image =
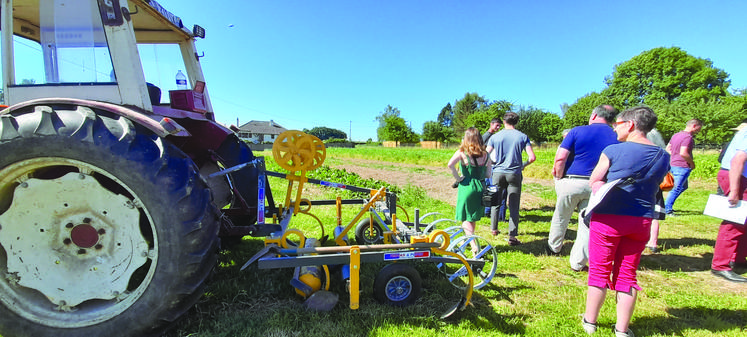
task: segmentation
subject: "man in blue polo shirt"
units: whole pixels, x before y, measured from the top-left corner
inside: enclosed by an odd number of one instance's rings
[[[601,155],[603,149],[609,145],[618,143],[616,134],[609,124],[614,121],[619,111],[610,105],[600,105],[593,110],[589,120],[589,125],[574,127],[563,140],[556,153],[552,173],[556,180],[555,185],[557,197],[556,205],[551,224],[546,252],[550,255],[558,255],[561,250],[568,224],[575,208],[580,210],[586,207],[591,193],[591,188],[588,180]],[[571,253],[571,267],[575,270],[579,270],[585,266],[586,256],[575,256]]]

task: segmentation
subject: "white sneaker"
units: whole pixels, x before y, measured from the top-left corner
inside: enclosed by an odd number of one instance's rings
[[[596,323],[591,323],[587,322],[583,316],[582,314],[582,326],[585,332],[590,335],[594,333],[597,329],[597,327]]]
[[[614,324],[612,327],[612,329],[614,332],[616,337],[635,337],[634,333],[629,329],[625,332],[621,332],[616,329]]]

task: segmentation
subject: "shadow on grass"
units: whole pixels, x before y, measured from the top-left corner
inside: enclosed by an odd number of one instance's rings
[[[704,245],[709,246],[715,246],[715,240],[704,239],[698,238],[680,238],[676,239],[658,239],[659,246],[665,249],[677,249],[690,246]]]
[[[521,233],[522,236],[529,237],[537,237],[537,239],[531,240],[523,241],[521,245],[516,246],[500,245],[495,246],[496,251],[499,253],[518,251],[527,254],[538,256],[546,255],[545,247],[547,246],[548,231],[540,231],[538,232],[531,232]],[[570,252],[572,241],[571,244],[566,244],[561,252],[560,256],[567,256]],[[574,233],[574,231],[568,231]]]
[[[541,206],[543,207],[529,209],[521,211],[520,222],[520,227],[522,221],[525,221],[539,223],[549,223],[552,219],[552,215],[555,208],[550,206]]]
[[[677,219],[682,216],[699,215],[703,215],[703,211],[695,210],[674,210],[675,216],[667,216],[668,221],[669,220],[673,219]]]
[[[641,266],[648,269],[672,272],[685,272],[710,270],[711,267],[712,253],[708,253],[697,256],[689,256],[679,255],[673,252],[668,252],[668,250],[673,250],[695,246],[715,246],[715,240],[695,238],[681,238],[679,239],[659,239],[659,247],[664,249],[661,253],[657,254],[643,255],[641,261]]]
[[[510,295],[515,292],[525,290],[529,288],[525,286],[511,287],[500,287],[491,283],[480,289],[480,292],[473,292],[472,304],[462,311],[458,311],[448,318],[444,319],[445,323],[456,326],[466,324],[483,329],[497,330],[509,335],[524,335],[526,328],[524,324],[520,323],[530,318],[528,316],[517,314],[504,315],[498,314],[499,310],[495,309],[490,303],[490,301],[506,302],[511,304],[515,304]],[[496,274],[495,277],[511,277],[516,278],[517,276],[513,274]]]
[[[644,255],[641,259],[640,267],[653,270],[672,272],[693,272],[710,270],[711,266],[712,254],[707,254],[697,257],[666,254],[657,254],[655,255]]]
[[[716,309],[701,307],[686,307],[682,308],[668,308],[667,313],[673,317],[646,317],[636,318],[634,325],[643,328],[636,330],[636,334],[640,336],[647,336],[646,329],[653,334],[672,336],[682,336],[687,335],[688,330],[705,330],[715,334],[742,329],[747,315],[747,311],[743,310]]]
[[[496,310],[488,306],[485,310],[480,310],[476,312],[471,308],[458,312],[443,321],[451,325],[469,325],[473,327],[489,330],[497,330],[509,335],[523,335],[527,332],[525,325],[521,323],[530,319],[527,315],[514,314],[506,315],[500,315],[496,313]]]

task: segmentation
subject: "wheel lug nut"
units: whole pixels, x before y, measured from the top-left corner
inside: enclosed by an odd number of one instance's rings
[[[73,223],[67,223],[66,226],[66,228],[72,228],[74,227]]]
[[[68,245],[72,243],[72,240],[69,238],[67,238],[63,240],[63,243],[66,245]]]
[[[97,244],[95,247],[96,250],[100,250],[104,247],[100,244]]]
[[[88,224],[92,222],[91,218],[84,218],[83,220],[83,224],[84,223]]]
[[[79,249],[78,252],[78,254],[86,254],[86,250],[84,249]]]
[[[106,230],[102,228],[100,229],[96,232],[100,235],[104,235],[106,232]]]

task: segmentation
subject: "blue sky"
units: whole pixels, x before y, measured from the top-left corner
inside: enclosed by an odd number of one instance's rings
[[[206,55],[201,59],[217,120],[232,124],[271,119],[291,130],[324,126],[339,129],[351,135],[354,140],[376,139],[377,117],[389,104],[398,108],[415,132],[421,133],[423,122],[434,120],[444,106],[462,98],[466,92],[475,92],[489,100],[504,100],[557,113],[564,102],[570,104],[587,93],[604,89],[604,77],[612,74],[614,66],[652,48],[678,46],[693,56],[711,59],[715,65],[730,74],[731,88],[747,88],[747,19],[747,1],[617,1],[561,1],[323,0],[206,1],[188,0],[158,0],[163,6],[181,18],[188,27],[198,24],[206,28],[206,39],[197,41],[197,49]]]

